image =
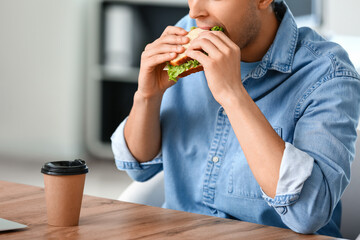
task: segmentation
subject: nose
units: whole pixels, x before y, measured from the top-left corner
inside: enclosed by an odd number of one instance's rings
[[[188,0],[189,10],[190,8],[189,15],[192,19],[202,18],[200,17],[202,17],[206,16],[207,12],[206,11],[206,7],[204,1],[200,0]]]

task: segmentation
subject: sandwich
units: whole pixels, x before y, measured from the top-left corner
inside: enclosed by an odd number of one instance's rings
[[[169,80],[171,80],[177,82],[177,77],[181,78],[200,71],[203,71],[203,66],[196,60],[189,57],[184,54],[186,53],[181,53],[174,59],[169,62],[167,62],[167,66],[163,69],[168,71]],[[189,43],[188,43],[182,46],[186,49],[190,46],[192,40],[196,39],[199,35],[201,33],[208,30],[204,30],[200,28],[193,27],[188,33],[186,36],[190,39]],[[211,29],[211,31],[223,31],[223,28],[216,26]]]

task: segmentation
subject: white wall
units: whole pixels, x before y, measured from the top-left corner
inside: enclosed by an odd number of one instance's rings
[[[360,36],[360,25],[359,27],[360,19],[360,15],[359,11],[360,7],[360,0],[323,0],[324,4],[324,29],[331,32],[336,34],[349,35],[353,35]]]
[[[84,76],[83,72],[84,36],[84,0],[63,0],[59,1],[51,0],[0,0],[0,154],[58,159],[73,158],[83,154],[83,132],[82,128],[83,116],[83,92]]]

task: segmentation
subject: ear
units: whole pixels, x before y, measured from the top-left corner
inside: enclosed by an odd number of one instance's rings
[[[261,10],[267,9],[274,0],[259,0],[258,8]]]

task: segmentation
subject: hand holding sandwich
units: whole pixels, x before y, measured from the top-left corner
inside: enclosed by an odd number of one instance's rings
[[[168,80],[168,74],[162,69],[166,66],[166,62],[171,60],[175,58],[178,54],[183,53],[186,49],[182,46],[190,41],[186,36],[188,32],[183,29],[178,27],[168,26],[158,40],[156,40],[152,43],[148,44],[142,54],[141,59],[140,70],[138,82],[139,86],[137,91],[146,97],[150,97],[154,96],[161,95],[165,92],[165,90],[174,84],[174,82]]]
[[[241,53],[240,48],[221,31],[206,31],[201,33],[199,37],[191,42],[191,44],[185,53],[188,56],[199,61],[203,67],[209,87],[215,99],[224,107],[231,102],[232,96],[236,97],[244,90],[241,79],[240,63],[241,59]],[[208,54],[204,54],[205,51]]]

